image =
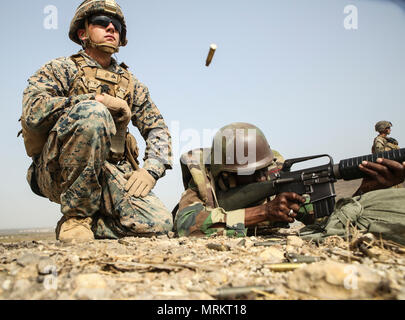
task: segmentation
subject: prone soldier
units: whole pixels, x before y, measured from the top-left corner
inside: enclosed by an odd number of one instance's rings
[[[293,192],[285,192],[271,198],[262,199],[252,206],[246,208],[242,207],[228,211],[219,205],[219,195],[231,193],[239,187],[272,179],[283,166],[283,159],[280,154],[271,149],[262,131],[254,125],[243,123],[233,123],[223,128],[215,135],[211,149],[199,149],[188,152],[181,157],[181,161],[184,185],[186,189],[180,200],[175,219],[175,230],[179,236],[200,236],[223,235],[241,237],[251,234],[265,225],[267,229],[278,223],[293,223],[298,215],[306,217],[304,223],[310,224],[311,206],[306,198]],[[398,162],[386,159],[379,159],[377,163],[367,162],[362,163],[358,168],[369,176],[363,179],[362,184],[354,195],[358,195],[371,191],[387,188],[404,181],[405,175],[405,165]],[[236,195],[243,198],[256,198],[256,194],[241,193]],[[251,161],[246,161],[245,155],[253,154]]]

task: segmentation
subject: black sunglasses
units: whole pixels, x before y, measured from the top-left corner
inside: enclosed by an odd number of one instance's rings
[[[107,27],[112,23],[115,29],[121,34],[122,30],[122,26],[121,22],[117,19],[112,17],[101,15],[97,15],[90,17],[88,21],[90,23],[88,24],[98,25],[106,28]]]

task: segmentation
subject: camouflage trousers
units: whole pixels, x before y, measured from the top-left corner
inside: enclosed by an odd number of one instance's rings
[[[60,204],[62,213],[65,218],[72,217],[93,217],[93,232],[97,238],[108,238],[115,239],[128,236],[149,236],[159,234],[166,234],[173,229],[172,215],[158,198],[152,192],[145,198],[130,197],[125,191],[126,180],[124,175],[133,171],[132,166],[126,161],[119,164],[113,164],[106,161],[108,156],[112,138],[116,132],[114,121],[108,109],[101,103],[88,100],[79,103],[64,113],[51,131],[48,140],[40,157],[35,160],[35,176],[40,192],[53,202]]]

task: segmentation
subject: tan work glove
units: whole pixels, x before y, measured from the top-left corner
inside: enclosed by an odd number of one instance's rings
[[[97,95],[95,99],[99,102],[103,103],[107,107],[114,119],[116,123],[122,125],[123,127],[127,127],[131,119],[132,113],[131,115],[131,110],[125,100],[103,93],[102,95]]]
[[[134,196],[138,198],[141,197],[143,198],[147,196],[151,190],[155,187],[157,181],[149,174],[147,170],[141,168],[131,174],[126,174],[124,178],[129,179],[127,185],[126,183],[125,189],[129,194],[130,196]]]

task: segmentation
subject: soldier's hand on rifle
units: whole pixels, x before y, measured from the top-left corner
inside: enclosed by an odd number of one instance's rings
[[[401,164],[401,163],[392,160],[384,159],[377,159],[377,163],[369,162],[364,161],[359,167],[361,171],[365,172],[369,177],[363,179],[362,183],[359,190],[363,193],[380,189],[386,189],[404,182],[405,176],[405,162]]]
[[[271,201],[266,204],[267,210],[266,217],[267,215],[268,220],[273,222],[280,221],[286,222],[293,223],[300,209],[301,205],[306,202],[305,198],[295,193],[288,192],[286,193],[282,193],[278,195],[275,199]]]
[[[155,187],[157,181],[153,178],[151,174],[149,174],[147,170],[141,168],[131,174],[126,174],[124,178],[129,179],[127,185],[126,183],[125,189],[130,196],[134,196],[138,198],[141,197],[143,198],[147,196],[151,190]]]
[[[132,116],[131,111],[126,101],[122,99],[103,93],[102,95],[97,95],[95,100],[102,103],[107,107],[114,119],[117,124],[121,124],[124,126],[128,126]]]

